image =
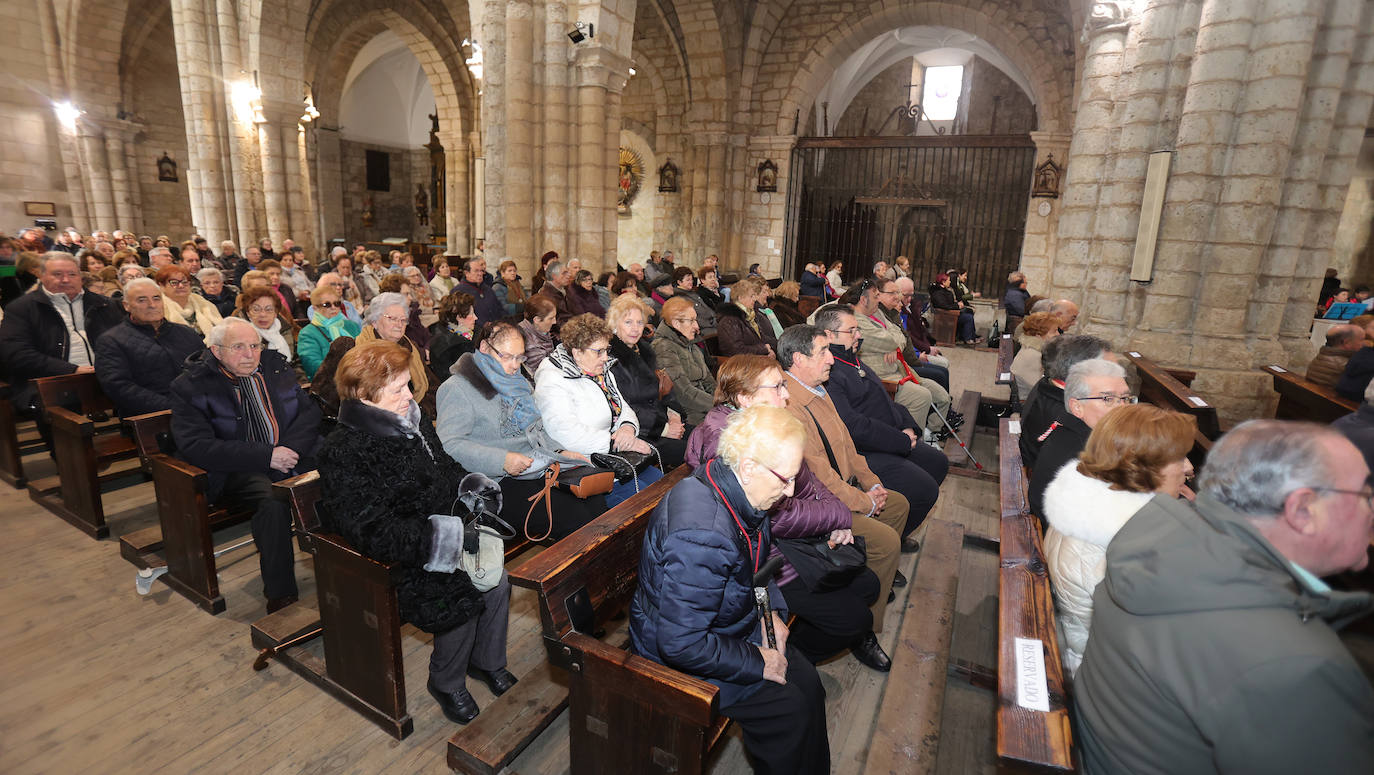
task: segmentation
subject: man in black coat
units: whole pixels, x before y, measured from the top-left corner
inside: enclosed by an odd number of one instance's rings
[[[1336,420],[1331,426],[1339,431],[1359,449],[1370,469],[1374,471],[1374,380],[1365,390],[1363,403],[1356,412]]]
[[[11,303],[0,322],[0,365],[11,384],[11,399],[17,409],[28,413],[36,410],[37,392],[31,381],[38,378],[94,371],[95,343],[108,330],[121,321],[123,315],[101,294],[83,291],[81,273],[75,257],[65,252],[54,251],[43,255],[38,287]],[[47,425],[40,423],[40,431]]]
[[[1137,402],[1125,379],[1125,369],[1113,361],[1101,359],[1087,359],[1070,368],[1063,391],[1065,402],[1048,428],[1043,432],[1040,450],[1029,481],[1029,502],[1032,512],[1044,522],[1043,501],[1046,488],[1065,464],[1078,457],[1085,447],[1093,427],[1113,409]]]
[[[130,317],[102,336],[96,347],[96,374],[106,394],[114,403],[118,414],[124,418],[171,408],[170,387],[189,357],[205,349],[201,335],[190,327],[165,321],[161,288],[152,279],[140,278],[130,282],[124,289],[123,304]]]
[[[1058,336],[1045,345],[1042,355],[1044,375],[1031,389],[1022,404],[1020,447],[1023,465],[1034,471],[1038,454],[1045,439],[1046,432],[1064,408],[1064,386],[1070,369],[1075,363],[1094,358],[1111,358],[1110,344],[1100,338],[1084,335]]]
[[[473,309],[477,315],[476,331],[480,331],[485,324],[496,322],[505,317],[504,302],[498,298],[486,273],[486,261],[479,256],[468,261],[463,273],[463,280],[454,286],[454,291],[470,294],[474,298]]]
[[[939,487],[948,473],[949,463],[944,454],[922,441],[922,427],[907,409],[890,398],[880,379],[857,358],[859,328],[852,308],[842,303],[823,308],[816,314],[815,325],[825,331],[834,360],[825,388],[865,462],[886,488],[897,491],[907,498],[911,506],[902,535],[906,537],[921,524],[939,497]]]
[[[271,483],[315,468],[312,456],[318,447],[321,412],[298,384],[293,369],[279,353],[266,350],[255,328],[242,318],[228,318],[210,331],[209,350],[189,359],[184,373],[171,383],[172,433],[180,457],[208,472],[207,496],[213,503],[253,509],[252,533],[260,554],[260,565],[269,614],[297,600],[291,518],[286,505],[271,496]]]
[[[1335,385],[1335,392],[1342,397],[1353,400],[1362,400],[1366,388],[1374,377],[1374,347],[1365,346],[1350,356],[1345,369]]]

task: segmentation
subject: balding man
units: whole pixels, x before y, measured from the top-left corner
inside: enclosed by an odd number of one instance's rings
[[[1063,334],[1071,330],[1077,322],[1079,311],[1078,304],[1066,299],[1060,299],[1051,304],[1049,311],[1060,319],[1059,333]]]
[[[1084,773],[1245,773],[1249,774],[1374,772],[1374,688],[1337,635],[1338,628],[1374,609],[1371,593],[1332,590],[1321,578],[1366,567],[1374,513],[1369,467],[1353,445],[1334,430],[1313,424],[1256,419],[1239,425],[1213,446],[1200,477],[1196,502],[1155,496],[1122,527],[1107,547],[1105,577],[1094,592],[1091,634],[1075,682],[1074,705]]]
[[[113,401],[120,417],[129,417],[171,408],[170,386],[189,357],[204,350],[204,342],[199,332],[187,326],[165,321],[161,287],[151,279],[143,277],[131,280],[123,289],[123,304],[129,317],[102,336],[96,346],[96,374],[107,396]]]
[[[1364,330],[1357,326],[1348,324],[1332,326],[1326,333],[1326,343],[1308,365],[1306,375],[1307,380],[1330,387],[1335,387],[1346,368],[1352,355],[1364,345]]]
[[[96,293],[83,291],[81,273],[75,257],[67,252],[53,251],[43,255],[40,266],[39,287],[10,303],[0,324],[0,364],[11,384],[11,400],[20,411],[37,413],[36,390],[31,381],[37,378],[94,371],[96,341],[123,318],[107,297]]]

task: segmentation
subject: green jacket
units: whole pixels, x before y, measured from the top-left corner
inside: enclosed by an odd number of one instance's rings
[[[1279,552],[1241,515],[1205,493],[1195,503],[1157,496],[1126,523],[1108,547],[1106,577],[1094,593],[1093,625],[1076,682],[1074,702],[1084,772],[1093,775],[1228,773],[1374,773],[1374,690],[1336,634],[1338,627],[1374,609],[1370,593],[1333,592],[1304,581]]]
[[[665,322],[657,327],[651,345],[657,358],[658,367],[665,370],[674,383],[674,390],[687,416],[683,419],[690,425],[699,425],[713,405],[716,382],[706,362],[703,350]]]

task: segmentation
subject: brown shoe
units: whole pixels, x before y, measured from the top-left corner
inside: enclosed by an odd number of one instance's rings
[[[267,613],[271,614],[298,602],[299,598],[295,595],[289,595],[284,597],[271,599],[267,600],[266,609]]]

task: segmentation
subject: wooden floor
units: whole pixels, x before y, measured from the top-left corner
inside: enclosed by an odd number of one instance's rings
[[[221,616],[209,616],[159,582],[147,598],[136,594],[133,567],[119,557],[117,535],[156,523],[152,484],[139,484],[106,497],[113,538],[95,542],[32,503],[24,492],[0,485],[0,513],[6,536],[0,560],[0,772],[9,773],[446,773],[445,742],[454,729],[424,690],[430,637],[406,628],[406,678],[415,733],[399,743],[279,664],[255,673],[248,625],[264,614],[256,555],[249,546],[220,558],[220,585],[229,607]],[[846,655],[820,667],[828,698],[833,773],[855,773],[862,768],[885,680]],[[946,693],[939,766],[943,773],[993,773],[994,694],[952,680]],[[951,657],[996,667],[996,553],[966,545],[962,566]],[[950,475],[933,516],[963,523],[971,534],[997,535],[997,488],[993,482]],[[509,666],[518,675],[544,658],[530,592],[516,589],[512,602]],[[566,721],[561,717],[508,770],[526,775],[567,772]],[[966,386],[1005,398],[1005,389],[990,386],[996,352],[957,349],[950,352],[955,395]],[[737,734],[712,763],[716,775],[742,775],[750,771]],[[905,613],[903,589],[889,608],[881,641],[890,648]],[[988,469],[996,471],[996,433],[979,432],[972,451]],[[310,557],[298,551],[296,569],[303,601],[315,599]],[[48,459],[29,457],[31,477],[53,473]],[[473,681],[470,687],[480,706],[492,701],[484,686]],[[917,556],[906,555],[901,570],[912,579]]]

